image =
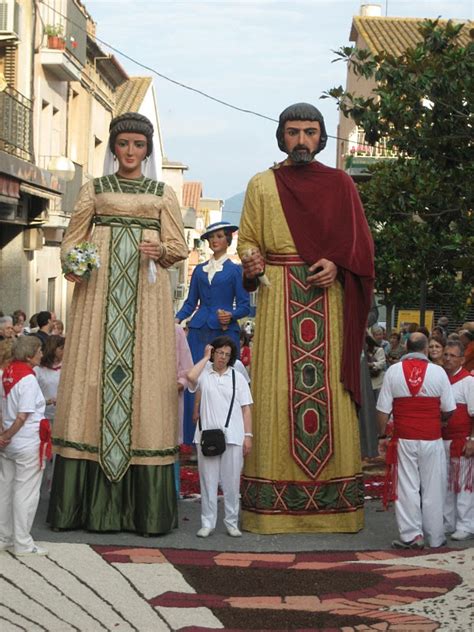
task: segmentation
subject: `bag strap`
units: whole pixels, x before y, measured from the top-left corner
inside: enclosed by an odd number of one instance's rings
[[[225,428],[227,428],[229,424],[232,411],[235,397],[235,371],[232,367],[232,380],[233,392],[229,410],[226,421]]]
[[[235,398],[235,371],[231,366],[232,376],[232,384],[233,392],[229,410],[224,428],[227,428],[229,424],[232,411]],[[201,420],[199,416],[199,430],[202,431]]]

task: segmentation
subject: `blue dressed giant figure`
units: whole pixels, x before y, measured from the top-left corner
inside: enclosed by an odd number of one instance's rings
[[[250,309],[249,295],[242,285],[242,268],[227,257],[227,250],[232,240],[232,233],[239,228],[223,220],[209,225],[201,238],[208,240],[213,254],[210,260],[197,266],[193,272],[187,299],[176,315],[177,323],[193,315],[188,324],[189,329],[188,340],[194,363],[198,362],[204,355],[205,346],[216,337],[224,333],[232,338],[239,349],[240,328],[237,320],[249,315]],[[194,427],[192,419],[194,396],[186,391],[185,395],[184,428],[183,440],[185,444],[191,444],[194,436]]]

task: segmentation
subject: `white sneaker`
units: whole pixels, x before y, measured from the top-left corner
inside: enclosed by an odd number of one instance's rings
[[[45,556],[49,554],[48,550],[37,545],[33,545],[35,546],[30,550],[21,552],[14,552],[15,556],[20,557],[35,555],[40,556]]]
[[[474,534],[459,529],[452,533],[450,537],[454,540],[461,541],[469,539],[474,538]]]
[[[11,549],[13,545],[11,542],[0,541],[0,551],[7,551]]]
[[[232,537],[241,537],[242,535],[242,533],[238,528],[234,527],[226,527],[228,535]]]
[[[214,530],[210,528],[202,527],[196,534],[196,536],[202,538],[206,538],[210,536],[212,534]]]

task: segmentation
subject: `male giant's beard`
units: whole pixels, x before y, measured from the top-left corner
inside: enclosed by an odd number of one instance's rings
[[[288,155],[293,164],[298,165],[303,165],[311,162],[316,154],[316,150],[312,152],[309,151],[308,148],[302,145],[297,145]]]

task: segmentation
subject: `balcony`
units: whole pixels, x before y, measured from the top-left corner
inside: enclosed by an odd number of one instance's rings
[[[9,86],[2,92],[0,92],[0,150],[29,162],[33,162],[33,121],[32,102],[20,93]]]
[[[388,148],[385,139],[373,146],[365,143],[365,136],[363,130],[357,129],[355,134],[351,136],[347,143],[347,149],[343,151],[344,159],[344,168],[351,177],[356,178],[366,178],[370,175],[367,168],[380,160],[394,159],[397,155],[397,152]],[[346,140],[343,144],[346,145]]]
[[[82,73],[82,67],[76,59],[65,49],[41,48],[39,54],[41,64],[48,70],[58,79],[62,81],[80,81]]]

